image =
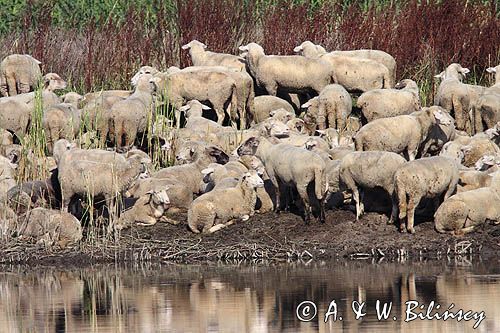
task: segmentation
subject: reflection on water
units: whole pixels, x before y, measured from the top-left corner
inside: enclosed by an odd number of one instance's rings
[[[81,269],[28,268],[15,266],[3,267],[0,276],[0,332],[250,332],[500,332],[500,270],[498,262],[480,262],[464,268],[450,262],[406,263],[331,262],[306,265],[242,266],[228,266],[160,265],[154,264],[127,267],[97,266]],[[452,303],[458,308],[480,312],[485,311],[486,318],[475,331],[472,327],[475,321],[428,321],[416,320],[409,323],[404,322],[407,300],[417,300],[426,304],[434,300],[445,308]],[[296,306],[304,300],[310,300],[317,304],[319,316],[309,322],[300,322],[296,316]],[[376,300],[393,304],[390,319],[378,322],[375,309]],[[331,300],[335,300],[343,320],[323,322],[323,317]],[[356,322],[351,306],[353,301],[366,302],[366,316]]]

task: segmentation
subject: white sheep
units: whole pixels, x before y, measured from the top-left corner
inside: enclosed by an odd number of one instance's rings
[[[474,123],[476,133],[480,132],[485,128],[490,128],[494,127],[496,123],[500,122],[500,65],[494,67],[490,67],[486,69],[487,72],[495,75],[495,84],[485,90],[479,97],[477,101],[473,106]]]
[[[388,68],[379,62],[364,58],[349,57],[331,53],[325,53],[324,49],[320,49],[311,43],[304,43],[294,48],[294,52],[300,54],[309,59],[320,59],[328,62],[333,73],[334,82],[341,85],[350,92],[363,92],[374,89],[381,88],[390,88],[394,85],[394,81]]]
[[[165,211],[169,208],[170,201],[166,189],[160,190],[152,190],[146,193],[146,195],[140,197],[134,204],[134,205],[123,213],[115,224],[115,229],[120,230],[131,226],[135,224],[142,226],[150,226],[156,224],[158,220],[161,220]]]
[[[339,177],[341,186],[346,188],[352,191],[354,200],[356,205],[356,220],[364,213],[363,194],[363,189],[372,189],[378,187],[383,189],[392,197],[394,190],[394,175],[399,168],[406,163],[405,159],[399,155],[391,152],[372,151],[370,152],[354,152],[349,154],[342,158],[340,165]],[[390,224],[397,218],[397,203],[393,202],[392,212],[389,222]]]
[[[328,63],[319,59],[310,59],[299,56],[270,56],[265,54],[263,48],[254,42],[247,45],[238,47],[243,53],[250,73],[255,79],[258,86],[265,88],[269,95],[276,96],[279,88],[288,92],[303,93],[314,92],[319,93],[324,87],[332,82],[332,70]]]
[[[244,174],[241,178],[237,186],[232,188],[223,188],[206,193],[195,199],[192,203],[188,211],[188,224],[191,230],[196,233],[212,233],[217,231],[232,224],[237,220],[245,221],[254,215],[257,198],[256,188],[265,186],[263,181],[255,171]]]
[[[320,92],[318,96],[311,99],[306,103],[301,106],[308,109],[304,117],[305,124],[316,123],[319,130],[323,130],[327,128],[334,128],[340,130],[344,130],[347,125],[347,119],[351,113],[352,109],[352,101],[350,96],[346,89],[340,85],[336,84],[332,84],[327,86]]]
[[[367,123],[375,119],[391,117],[401,115],[406,115],[419,110],[420,108],[419,90],[417,84],[412,80],[406,79],[397,83],[394,89],[376,89],[365,92],[358,98],[357,103],[358,108],[361,108],[362,114]]]
[[[456,190],[459,179],[459,164],[457,160],[451,158],[439,156],[435,156],[411,161],[405,164],[398,169],[394,176],[395,195],[393,200],[397,200],[399,212],[400,230],[402,231],[406,230],[411,233],[415,233],[414,224],[414,217],[415,209],[422,198],[435,198],[434,202],[436,208],[440,196],[444,195],[444,200],[450,197]]]
[[[188,50],[191,57],[192,62],[194,66],[222,66],[235,69],[239,71],[245,71],[245,64],[244,60],[240,57],[234,55],[207,51],[207,45],[196,40],[192,40],[191,42],[182,46],[182,50]]]
[[[450,120],[445,115],[443,110],[438,107],[432,107],[428,108],[423,108],[422,111],[416,112],[411,115],[403,115],[387,118],[383,118],[377,119],[367,124],[360,129],[354,138],[356,149],[358,151],[376,150],[387,151],[398,153],[406,153],[408,160],[414,160],[419,148],[421,144],[427,137],[430,130],[434,124],[448,124]]]
[[[441,233],[452,233],[458,236],[472,231],[482,224],[489,222],[496,224],[500,224],[500,173],[496,173],[491,182],[490,186],[456,194],[446,199],[436,212],[434,216],[436,230]]]

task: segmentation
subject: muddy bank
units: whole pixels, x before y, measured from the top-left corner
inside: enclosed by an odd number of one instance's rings
[[[387,216],[369,212],[356,223],[354,214],[349,211],[339,210],[327,212],[326,224],[314,222],[307,226],[299,216],[289,213],[256,215],[249,221],[232,226],[212,235],[197,235],[190,232],[184,223],[177,226],[159,223],[151,227],[136,227],[123,231],[114,239],[99,236],[96,241],[86,241],[74,248],[62,250],[50,250],[38,245],[19,243],[3,244],[0,248],[0,262],[9,262],[63,264],[84,264],[94,262],[133,261],[169,261],[191,263],[210,261],[227,261],[250,260],[256,261],[317,260],[327,260],[339,258],[361,259],[366,258],[384,258],[388,260],[403,259],[439,259],[456,256],[480,256],[485,259],[500,255],[500,226],[486,225],[478,231],[460,238],[435,232],[430,218],[417,222],[415,235],[400,233],[395,225],[386,225]],[[178,215],[177,220],[186,221],[186,215]]]

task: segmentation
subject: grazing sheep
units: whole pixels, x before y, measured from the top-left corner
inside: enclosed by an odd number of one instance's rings
[[[320,93],[323,88],[332,82],[332,70],[327,62],[319,59],[311,59],[299,56],[271,56],[265,55],[264,50],[261,46],[255,43],[251,43],[247,45],[239,47],[240,51],[244,52],[244,57],[250,73],[255,79],[258,86],[265,88],[269,95],[276,96],[278,88],[293,93],[304,93],[313,92]]]
[[[465,131],[470,134],[472,133],[471,123],[468,115],[470,108],[470,101],[469,90],[466,85],[462,83],[462,81],[466,74],[471,71],[457,63],[453,63],[446,68],[447,69],[434,77],[441,78],[442,82],[440,84],[434,100],[434,104],[442,107],[449,113],[453,115],[456,121],[456,126],[458,130]]]
[[[89,195],[94,197],[99,195],[103,195],[108,206],[114,202],[115,196],[125,190],[138,178],[140,174],[146,171],[146,164],[151,161],[145,160],[139,156],[134,156],[128,159],[118,153],[96,149],[85,150],[81,149],[72,149],[66,151],[59,157],[58,170],[58,179],[61,187],[62,203],[62,209],[67,212],[70,201],[75,194],[83,196]]]
[[[279,213],[280,207],[280,185],[294,185],[296,188],[303,202],[305,214],[305,220],[308,224],[310,220],[310,212],[311,208],[309,194],[313,200],[318,200],[320,211],[319,220],[324,223],[324,208],[323,201],[326,189],[324,173],[325,167],[325,163],[320,156],[315,153],[302,148],[280,143],[273,145],[267,138],[263,137],[258,138],[252,137],[244,142],[237,150],[238,155],[255,155],[262,161],[265,167],[266,171],[276,190],[276,209]],[[310,189],[312,193],[307,190],[311,186],[315,186]]]
[[[156,224],[159,219],[161,219],[164,213],[168,208],[170,202],[166,189],[161,190],[153,190],[146,193],[146,195],[140,197],[131,208],[122,213],[115,225],[115,230],[121,230],[129,227],[135,224],[142,226],[150,226]]]
[[[254,97],[254,106],[255,110],[254,113],[253,122],[258,123],[270,117],[271,111],[279,109],[283,109],[291,113],[295,113],[294,109],[290,103],[285,100],[275,96],[265,95],[261,96]]]
[[[229,54],[211,52],[206,50],[208,46],[196,40],[194,40],[182,46],[182,50],[189,50],[190,57],[194,66],[222,66],[235,69],[239,71],[245,71],[245,63],[242,57]]]
[[[169,74],[163,73],[157,73],[150,81],[153,85],[154,92],[169,102],[175,109],[176,122],[177,128],[180,128],[180,107],[186,102],[190,100],[197,100],[203,103],[209,102],[217,115],[217,123],[222,125],[226,113],[231,117],[237,115],[237,92],[235,80],[226,73],[210,71],[178,71]],[[237,119],[231,118],[233,124]]]
[[[109,115],[109,134],[111,141],[115,144],[117,148],[130,148],[134,143],[136,139],[140,134],[144,135],[146,131],[148,123],[152,117],[153,97],[149,81],[152,77],[151,74],[142,74],[136,81],[137,85],[135,88],[134,93],[127,98],[114,104],[111,108]]]
[[[250,171],[242,176],[237,186],[232,188],[224,188],[212,191],[202,195],[193,201],[188,211],[188,224],[190,229],[196,233],[212,233],[217,231],[232,224],[237,220],[245,221],[254,215],[257,198],[256,188],[263,187],[264,183],[255,171]]]
[[[47,246],[57,245],[61,248],[65,248],[78,242],[83,238],[81,223],[72,215],[58,210],[52,210],[44,208],[36,208],[28,212],[24,222],[18,227],[17,232],[21,239],[34,239],[37,243],[41,243]]]
[[[375,119],[391,117],[401,115],[407,115],[420,110],[419,90],[417,84],[412,80],[406,79],[397,83],[394,89],[376,89],[365,92],[358,98],[357,103],[358,108],[360,108],[365,121],[370,122]]]
[[[351,113],[352,109],[352,101],[350,95],[345,88],[337,84],[332,84],[325,87],[319,94],[319,96],[315,97],[302,105],[302,108],[308,108],[303,120],[307,123],[316,123],[319,130],[323,130],[327,128],[335,128],[339,130],[345,130],[347,119]]]
[[[387,67],[380,63],[369,59],[340,56],[336,54],[329,53],[325,54],[323,50],[318,49],[313,43],[304,43],[294,48],[294,52],[302,55],[310,59],[318,59],[326,61],[330,64],[330,68],[333,72],[334,83],[340,84],[350,92],[363,92],[374,89],[385,88],[390,88],[394,85],[394,81]]]
[[[437,208],[437,203],[443,199],[438,197],[444,195],[444,200],[448,199],[456,190],[459,179],[459,164],[455,159],[439,156],[435,156],[408,162],[397,170],[394,176],[395,195],[394,198],[398,203],[400,226],[401,231],[406,230],[411,233],[415,233],[414,224],[414,215],[415,209],[422,198],[434,198],[435,208]],[[405,219],[407,220],[405,229]]]
[[[75,138],[80,129],[81,111],[71,104],[67,103],[60,103],[52,106],[45,110],[43,115],[42,122],[43,127],[45,130],[47,141],[47,146],[49,153],[52,153],[54,143],[60,139],[66,139],[71,140]]]
[[[233,114],[230,115],[231,120],[234,122],[237,117],[240,121],[240,129],[245,129],[248,121],[252,122],[255,113],[254,102],[255,95],[254,88],[254,83],[252,77],[245,71],[240,71],[230,68],[219,66],[196,66],[192,67],[188,67],[181,70],[176,67],[171,67],[167,70],[167,74],[180,71],[185,72],[217,72],[225,74],[232,78],[234,80],[236,87],[236,97],[237,103],[235,107],[231,108]],[[235,110],[238,114],[234,114]]]
[[[416,112],[411,115],[404,115],[387,118],[383,118],[377,119],[367,124],[361,128],[354,138],[356,150],[361,151],[375,150],[386,151],[397,153],[405,153],[408,160],[414,160],[421,143],[426,139],[430,130],[434,124],[449,124],[449,119],[439,107],[431,107],[429,108],[423,108],[422,111]]]
[[[5,97],[10,96],[14,96],[18,94],[27,93],[35,89],[37,84],[42,77],[40,67],[41,62],[29,55],[12,54],[3,59],[0,65],[0,96]]]
[[[496,123],[500,122],[500,64],[499,66],[487,68],[487,72],[495,75],[495,84],[492,86],[484,90],[483,94],[481,94],[477,101],[473,106],[474,124],[476,134],[480,132],[485,128],[490,128],[494,127]]]
[[[406,160],[398,154],[387,152],[372,151],[370,152],[354,152],[347,155],[341,160],[340,167],[340,179],[341,187],[344,187],[352,191],[354,200],[356,205],[356,220],[364,213],[363,194],[363,189],[370,189],[378,187],[384,189],[392,198],[394,190],[394,175],[399,168],[406,163]],[[393,223],[396,218],[397,210],[397,205],[394,199],[390,220],[389,223]]]
[[[446,199],[436,212],[434,216],[436,230],[441,233],[452,233],[458,236],[471,232],[479,226],[488,222],[492,222],[495,224],[500,224],[500,173],[498,173],[492,178],[490,186],[456,194]]]

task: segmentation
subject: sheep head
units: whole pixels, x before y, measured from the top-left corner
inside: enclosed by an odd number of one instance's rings
[[[495,77],[495,84],[500,84],[500,65],[499,65],[495,67],[490,67],[486,69],[487,72],[494,75]]]
[[[142,75],[147,74],[154,75],[158,73],[159,72],[156,68],[149,66],[142,66],[136,73],[132,78],[131,81],[132,86],[136,87],[138,85],[139,81],[139,79]]]
[[[207,49],[207,45],[203,43],[198,41],[199,40],[192,40],[192,41],[186,44],[181,47],[184,50],[188,50],[196,48],[200,48],[204,50]]]
[[[454,78],[460,81],[462,81],[464,77],[465,78],[466,74],[470,73],[470,69],[462,67],[460,64],[456,63],[452,63],[444,71],[434,77],[442,79]]]
[[[44,87],[47,90],[52,91],[64,89],[67,87],[67,84],[58,74],[54,73],[48,73],[43,77]]]
[[[298,118],[294,118],[290,120],[285,124],[289,127],[289,129],[297,132],[301,134],[308,134],[308,130],[307,130],[305,122],[302,119]]]
[[[310,41],[305,41],[298,46],[293,49],[293,50],[296,54],[304,56],[310,58],[317,58],[321,56],[322,55],[327,53],[325,49],[321,46],[320,45],[316,45]]]
[[[211,108],[203,104],[196,100],[190,100],[187,104],[178,109],[180,110],[178,111],[184,112],[187,118],[194,116],[195,117],[202,117],[202,111],[205,110],[210,110]]]
[[[262,179],[255,170],[251,170],[243,175],[241,181],[248,184],[250,188],[260,188],[264,187],[264,182]]]
[[[237,153],[239,156],[248,155],[255,155],[255,154],[260,143],[260,139],[256,137],[252,137],[248,139],[237,148]]]

